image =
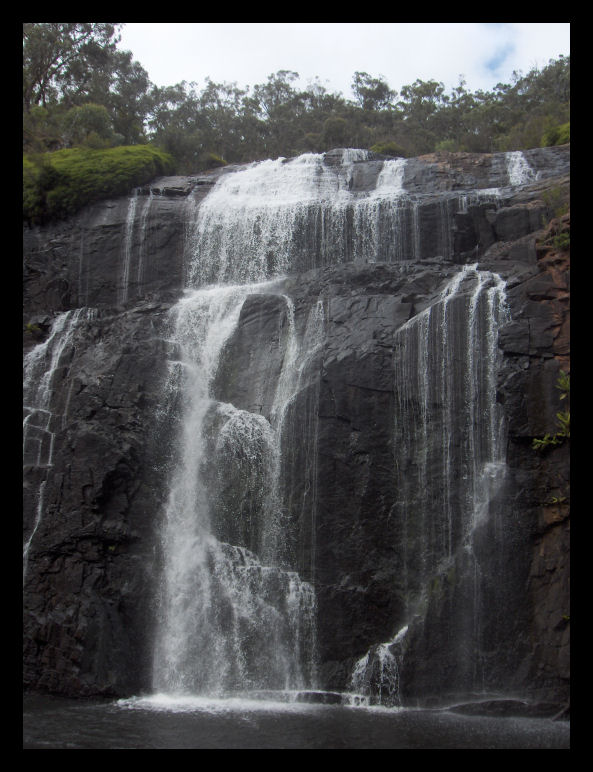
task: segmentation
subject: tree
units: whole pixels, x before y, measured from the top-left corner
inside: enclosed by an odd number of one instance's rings
[[[395,91],[391,90],[386,82],[380,77],[375,79],[367,73],[357,71],[354,75],[352,83],[352,90],[355,95],[356,100],[363,111],[376,111],[388,109],[392,106],[393,101],[397,95]]]
[[[50,110],[40,105],[34,105],[31,109],[23,114],[23,149],[36,153],[60,149],[63,145],[63,110]]]
[[[106,108],[102,105],[88,103],[83,105],[70,108],[65,115],[63,121],[63,136],[68,146],[81,145],[97,148],[110,146],[114,137],[114,133],[111,118]]]
[[[145,126],[152,103],[150,93],[152,85],[146,71],[139,63],[133,60],[131,52],[126,52],[115,51],[111,57],[111,65],[112,73],[109,91],[105,98],[105,104],[111,116],[115,132],[122,136],[122,144],[138,144],[146,141]]]
[[[139,63],[133,60],[131,52],[117,50],[116,45],[119,40],[117,31],[121,24],[93,23],[82,24],[26,23],[23,27],[23,100],[25,148],[39,147],[44,133],[39,110],[47,110],[46,125],[62,125],[66,133],[57,143],[54,135],[47,138],[46,149],[69,146],[78,141],[72,134],[71,118],[82,113],[76,111],[66,118],[69,110],[87,105],[101,106],[108,112],[111,125],[111,137],[102,129],[94,139],[102,146],[108,139],[113,144],[137,144],[146,142],[146,121],[151,105],[151,84],[147,73]],[[29,118],[33,112],[37,112],[36,121]],[[84,142],[88,143],[89,138],[86,134]]]
[[[176,158],[179,173],[191,173],[198,169],[200,156],[205,151],[203,134],[198,122],[199,106],[199,97],[195,91],[195,84],[183,81],[175,85],[162,88],[153,86],[150,95],[150,107],[147,121],[150,140]]]
[[[207,151],[220,156],[226,160],[238,161],[237,157],[241,142],[241,116],[243,109],[243,100],[247,92],[237,87],[236,83],[226,83],[218,84],[207,78],[205,87],[198,100],[198,111],[196,115],[197,124],[202,134]]]
[[[444,93],[444,85],[433,80],[427,81],[423,81],[418,79],[411,85],[404,85],[401,90],[401,100],[399,105],[403,111],[405,118],[420,124],[426,123],[430,117],[436,113],[442,105],[447,103],[449,98]]]
[[[46,152],[79,144],[100,146],[154,142],[178,159],[180,173],[198,170],[209,153],[233,163],[328,149],[337,146],[368,148],[378,146],[396,147],[398,155],[412,156],[437,150],[484,152],[519,149],[569,140],[570,58],[562,57],[540,70],[535,68],[526,75],[514,72],[510,83],[499,83],[491,92],[469,92],[461,75],[459,85],[446,95],[442,82],[417,80],[401,87],[400,97],[381,76],[374,77],[363,71],[355,72],[352,81],[354,100],[346,100],[341,94],[329,93],[318,77],[304,89],[297,88],[298,72],[281,69],[250,89],[237,88],[236,83],[214,83],[209,77],[200,92],[195,83],[182,82],[162,89],[153,85],[143,67],[132,58],[131,52],[118,50],[120,23],[24,23],[23,28],[23,139],[25,151]]]
[[[23,109],[28,112],[35,104],[45,106],[58,100],[66,87],[75,88],[88,79],[109,53],[115,50],[115,45],[119,41],[118,30],[122,25],[111,23],[23,23]]]
[[[263,131],[263,146],[264,154],[270,157],[275,157],[281,155],[292,155],[296,150],[302,135],[300,129],[301,120],[306,112],[306,102],[302,95],[293,88],[292,83],[299,78],[299,73],[287,70],[281,70],[269,76],[266,83],[257,85],[253,89],[253,100],[251,104],[256,106],[257,113],[262,121],[261,127]]]
[[[265,84],[256,85],[253,90],[253,94],[262,113],[265,118],[272,118],[279,108],[294,104],[295,92],[291,84],[299,78],[299,73],[287,70],[281,70],[276,73],[269,76]]]
[[[324,144],[327,149],[334,147],[343,147],[349,145],[350,129],[348,121],[344,118],[339,116],[330,116],[325,121],[323,125],[323,132],[322,136]]]

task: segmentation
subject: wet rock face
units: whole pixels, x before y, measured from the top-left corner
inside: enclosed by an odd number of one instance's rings
[[[154,552],[152,512],[158,509],[163,493],[163,470],[167,460],[167,431],[159,429],[158,416],[162,401],[162,381],[167,353],[161,324],[168,307],[145,303],[128,313],[98,312],[78,321],[73,339],[63,355],[68,363],[56,377],[50,427],[54,449],[50,468],[25,467],[25,481],[31,480],[30,493],[43,501],[43,513],[38,525],[25,520],[25,535],[35,533],[25,578],[25,592],[36,599],[26,617],[28,663],[42,655],[43,667],[26,673],[35,687],[71,694],[115,693],[138,689],[138,674],[150,664],[147,632],[150,626]],[[36,520],[38,513],[33,501],[26,512]]]
[[[163,454],[166,444],[166,431],[159,435],[159,455],[155,454],[158,421],[147,421],[147,415],[157,416],[161,401],[162,372],[166,345],[159,330],[166,307],[144,304],[127,313],[95,313],[78,319],[66,353],[67,364],[55,373],[50,412],[42,423],[38,413],[30,412],[25,426],[24,507],[24,538],[34,538],[24,574],[25,620],[25,683],[35,688],[75,695],[118,693],[139,688],[138,676],[149,655],[145,630],[149,628],[151,585],[154,566],[152,514],[161,498]],[[51,455],[38,460],[38,436],[53,445]]]
[[[255,291],[244,304],[237,328],[228,342],[212,389],[216,400],[270,418],[292,324],[302,340],[317,310],[323,319],[324,342],[303,370],[301,388],[288,410],[283,429],[283,492],[291,524],[286,552],[303,578],[315,584],[318,601],[318,641],[322,687],[347,689],[354,664],[374,645],[388,641],[410,622],[401,674],[401,692],[411,703],[447,690],[448,680],[459,677],[459,656],[450,654],[464,607],[461,561],[438,567],[412,621],[405,590],[421,580],[407,557],[404,529],[415,538],[413,512],[403,521],[399,493],[425,484],[414,464],[407,464],[405,478],[395,472],[406,465],[394,426],[400,420],[394,374],[398,361],[397,332],[432,306],[463,264],[477,263],[480,271],[494,271],[506,281],[509,321],[499,331],[500,366],[495,394],[507,427],[505,484],[495,503],[509,551],[495,558],[491,571],[508,576],[510,581],[483,587],[493,615],[483,619],[483,674],[487,688],[516,691],[559,704],[568,697],[568,611],[569,461],[567,444],[539,453],[531,448],[532,439],[554,431],[559,404],[556,383],[560,370],[569,371],[569,253],[557,235],[569,232],[569,218],[558,220],[546,234],[541,225],[552,217],[550,199],[568,188],[568,147],[527,151],[528,160],[541,173],[524,188],[509,190],[497,201],[485,198],[460,205],[456,191],[509,185],[500,157],[442,154],[409,160],[404,184],[412,194],[421,195],[414,260],[317,267],[281,280],[269,292]],[[150,689],[155,580],[160,568],[158,536],[169,470],[175,463],[174,438],[180,414],[174,393],[166,392],[168,362],[177,356],[169,341],[170,307],[181,294],[186,274],[184,243],[187,224],[215,177],[226,170],[202,177],[161,179],[131,198],[100,203],[65,222],[25,232],[25,352],[29,357],[47,343],[46,360],[26,360],[37,409],[25,409],[24,532],[25,686],[69,695],[128,694]],[[379,158],[355,165],[352,183],[356,191],[372,190],[382,165]],[[69,310],[72,327],[60,353],[51,337],[60,314]],[[486,529],[474,545],[485,556],[494,534]],[[440,512],[443,502],[437,496],[431,511]],[[52,381],[44,386],[43,373],[52,370]]]
[[[75,217],[43,227],[25,228],[24,233],[24,276],[27,314],[54,312],[80,307],[94,307],[124,305],[146,297],[177,297],[184,286],[183,246],[187,220],[195,211],[195,205],[210,190],[220,172],[214,172],[198,177],[174,177],[158,178],[152,184],[136,190],[129,198],[109,199],[85,208]],[[188,205],[189,193],[193,193],[192,204]],[[130,260],[126,269],[126,252]]]

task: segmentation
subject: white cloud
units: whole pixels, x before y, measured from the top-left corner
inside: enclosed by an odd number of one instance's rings
[[[191,23],[130,23],[123,26],[121,48],[130,50],[158,86],[172,85],[183,80],[204,85],[207,75],[215,82],[234,82],[243,87],[265,82],[268,76],[282,69],[299,72],[303,86],[316,77],[331,91],[340,91],[349,99],[353,72],[364,71],[375,77],[382,75],[395,91],[417,79],[444,82],[447,91],[457,85],[460,74],[466,78],[468,88],[490,90],[500,81],[509,82],[514,69],[525,73],[535,66],[544,67],[548,61],[570,53],[570,23]]]

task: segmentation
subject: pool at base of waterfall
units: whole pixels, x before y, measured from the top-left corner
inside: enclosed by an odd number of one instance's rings
[[[323,703],[324,693],[312,692],[255,694],[222,699],[202,697],[157,695],[116,700],[74,700],[50,696],[26,695],[24,701],[23,749],[387,749],[570,749],[570,722],[547,719],[464,715],[448,709],[431,710]]]

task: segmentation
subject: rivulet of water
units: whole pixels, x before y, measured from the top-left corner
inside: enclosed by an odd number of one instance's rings
[[[72,343],[79,320],[93,316],[94,309],[80,308],[74,310],[63,312],[55,317],[48,337],[25,354],[23,368],[23,466],[35,467],[41,474],[36,496],[35,520],[23,544],[23,583],[27,572],[30,547],[44,515],[44,495],[47,473],[52,468],[56,432],[61,428],[65,420],[68,403],[68,398],[62,403],[58,414],[54,396],[59,389],[56,381],[60,368],[64,366],[64,357]]]
[[[136,189],[133,194],[129,198],[125,224],[124,237],[122,245],[122,275],[118,291],[118,303],[124,303],[128,300],[129,292],[129,284],[132,254],[132,248],[134,232],[135,219],[138,197],[138,192]]]

